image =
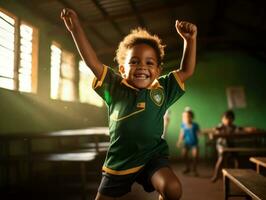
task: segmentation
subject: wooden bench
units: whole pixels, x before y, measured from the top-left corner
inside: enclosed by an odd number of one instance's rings
[[[243,191],[250,197],[253,199],[258,200],[262,200],[266,199],[266,179],[265,177],[261,175],[256,173],[256,171],[249,169],[223,169],[222,172],[223,172],[224,184],[224,200],[228,200],[230,196],[241,196],[243,195],[236,194],[232,194],[231,191],[230,182],[234,183],[237,186]]]
[[[235,142],[235,146],[245,146],[254,147],[254,149],[261,147],[261,148],[265,147],[266,135],[266,130],[261,130],[259,129],[250,131],[240,130],[239,130],[235,132],[231,133],[224,132],[226,133],[220,133],[215,131],[215,128],[210,128],[206,129],[203,129],[201,133],[204,135],[205,139],[205,153],[207,153],[207,150],[206,150],[209,145],[214,148],[215,147],[214,143],[216,143],[216,139],[219,138],[224,138],[228,140]],[[246,149],[242,150],[241,148],[239,149],[235,149],[231,151],[239,152],[241,151],[243,152],[248,151],[253,149],[244,150]],[[224,150],[230,152],[231,150],[232,149],[227,149],[229,150]]]
[[[18,166],[20,165],[17,163],[25,161],[29,163],[30,164],[29,169],[29,174],[32,174],[32,163],[39,162],[72,162],[79,163],[80,165],[80,172],[82,191],[82,199],[86,199],[87,176],[86,164],[90,162],[94,161],[98,154],[96,151],[94,152],[81,152],[61,153],[50,153],[34,154],[30,156],[26,156],[22,155],[18,156],[0,157],[0,162],[7,163],[14,162],[16,167],[16,172],[17,176],[20,176]]]
[[[80,169],[81,181],[83,189],[83,198],[85,198],[85,188],[87,184],[87,177],[88,173],[85,171],[89,168],[95,165],[95,163],[100,164],[99,161],[103,159],[101,155],[105,155],[109,145],[109,132],[108,127],[91,127],[91,128],[71,130],[66,130],[50,132],[40,132],[38,133],[34,132],[30,133],[26,132],[22,133],[12,133],[0,134],[0,164],[4,166],[3,168],[5,176],[3,182],[8,187],[13,180],[19,184],[22,177],[21,170],[21,166],[25,166],[26,162],[27,167],[22,169],[26,169],[28,173],[24,176],[30,183],[32,179],[33,164],[43,162],[63,162],[61,163],[70,162],[80,164]],[[34,149],[34,143],[44,139],[52,142],[57,145],[50,150]],[[23,145],[22,155],[13,155],[10,151],[12,142],[18,142]],[[91,161],[96,161],[91,165],[87,165]],[[86,140],[86,144],[79,143]]]
[[[35,155],[31,157],[31,160],[35,162],[37,161],[40,162],[76,162],[80,164],[80,172],[82,191],[82,199],[87,199],[86,191],[87,181],[87,174],[86,165],[87,163],[92,161],[96,159],[97,153],[95,152],[75,152],[71,153],[55,153],[39,155]]]
[[[250,157],[250,159],[249,160],[254,163],[256,164],[256,169],[257,173],[260,173],[260,167],[262,167],[266,168],[266,157]]]

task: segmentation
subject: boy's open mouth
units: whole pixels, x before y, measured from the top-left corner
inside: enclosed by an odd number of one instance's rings
[[[135,73],[134,76],[134,78],[140,80],[144,80],[150,78],[150,75],[146,73]]]

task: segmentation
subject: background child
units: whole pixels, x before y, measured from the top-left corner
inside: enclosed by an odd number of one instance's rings
[[[232,110],[228,110],[222,114],[221,123],[216,127],[215,128],[215,134],[232,134],[240,130],[245,130],[244,128],[238,127],[234,124],[235,116],[234,112]],[[223,160],[223,155],[222,157],[223,149],[223,148],[228,147],[234,147],[234,145],[233,141],[226,138],[220,137],[218,137],[216,141],[216,145],[217,155],[218,156],[213,174],[211,181],[214,182],[218,179],[218,175],[220,171]],[[234,164],[237,169],[238,166],[238,162],[236,158],[236,153],[231,153],[230,157],[232,157],[234,161]]]
[[[235,116],[234,112],[232,110],[228,110],[223,113],[221,120],[221,123],[216,127],[215,128],[214,133],[217,134],[233,134],[240,131],[249,132],[255,131],[257,129],[254,127],[239,127],[234,124]],[[216,141],[217,159],[215,166],[215,167],[211,181],[215,183],[218,178],[219,172],[220,172],[223,161],[224,156],[223,155],[223,149],[226,147],[233,147],[235,146],[234,141],[227,138],[222,137],[218,137]],[[239,162],[238,164],[237,153],[230,153],[229,156],[234,162],[234,167],[238,169]]]
[[[129,192],[133,183],[139,182],[148,193],[155,190],[160,194],[160,199],[175,200],[179,199],[181,195],[181,185],[178,179],[169,165],[168,158],[168,147],[165,140],[161,137],[163,132],[163,117],[167,109],[184,94],[184,81],[188,79],[194,72],[196,53],[196,39],[197,29],[195,25],[187,22],[180,22],[176,21],[176,29],[179,35],[183,38],[184,44],[184,50],[180,68],[179,70],[175,70],[167,75],[159,78],[164,51],[164,47],[158,37],[150,34],[146,31],[142,29],[137,29],[133,31],[123,39],[118,48],[116,58],[118,62],[120,75],[116,73],[110,68],[102,64],[88,41],[79,21],[77,14],[73,10],[65,9],[61,12],[61,16],[67,28],[71,33],[81,56],[85,62],[91,69],[96,77],[93,86],[95,90],[104,100],[108,106],[110,137],[110,145],[102,170],[103,170],[101,183],[99,187],[96,199],[101,200],[114,199],[122,196]]]
[[[181,145],[182,140],[183,142],[182,155],[184,159],[185,163],[185,168],[183,172],[185,174],[190,172],[190,162],[188,154],[191,149],[192,157],[192,169],[194,176],[198,176],[197,167],[198,157],[199,153],[198,142],[198,136],[200,129],[199,130],[199,125],[193,121],[194,117],[194,114],[192,110],[188,107],[186,107],[185,110],[182,115],[182,121],[181,128],[177,145],[179,148]]]

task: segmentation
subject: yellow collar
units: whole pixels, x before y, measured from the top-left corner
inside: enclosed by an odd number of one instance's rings
[[[156,78],[154,81],[147,89],[152,89],[163,88],[160,84]],[[121,83],[122,83],[126,86],[135,90],[139,91],[139,89],[129,84],[126,79],[122,79]]]
[[[155,79],[153,83],[151,84],[152,85],[147,88],[150,89],[156,89],[160,88],[163,89],[163,85],[162,87],[157,79]]]

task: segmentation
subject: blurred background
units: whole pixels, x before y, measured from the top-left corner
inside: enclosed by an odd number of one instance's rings
[[[159,36],[166,46],[166,54],[163,66],[163,75],[179,67],[184,43],[175,31],[175,19],[192,22],[198,26],[197,53],[197,64],[194,76],[186,82],[186,94],[170,108],[168,131],[165,137],[169,144],[171,158],[178,159],[181,151],[175,147],[178,138],[183,110],[187,106],[191,107],[195,114],[195,119],[202,129],[212,128],[219,123],[223,112],[228,109],[233,109],[236,114],[236,124],[243,126],[252,126],[262,129],[266,129],[266,106],[265,102],[266,94],[265,76],[266,72],[266,7],[264,1],[256,0],[155,0],[50,0],[43,1],[37,0],[0,0],[0,134],[8,134],[29,133],[34,134],[69,129],[80,129],[99,126],[108,126],[107,109],[105,105],[90,87],[93,75],[81,60],[70,34],[66,29],[60,17],[61,10],[66,7],[75,10],[78,14],[88,38],[103,63],[117,70],[117,64],[114,60],[116,48],[125,35],[132,29],[140,26]],[[205,158],[211,149],[207,150],[205,138],[200,136],[200,158]],[[39,149],[49,149],[53,145],[47,141],[35,141],[34,148]],[[24,148],[19,142],[8,147],[11,152],[19,152]],[[6,172],[2,170],[1,176],[5,177]]]

